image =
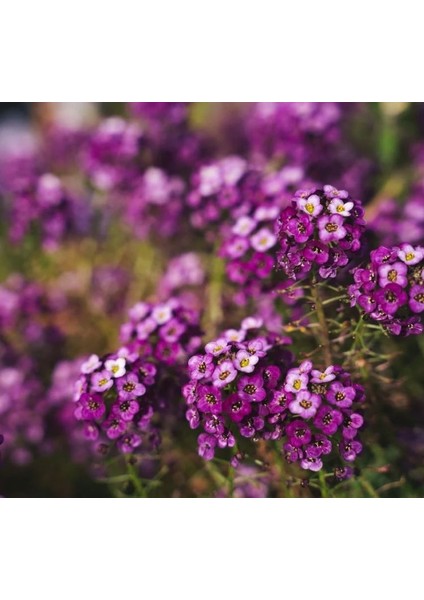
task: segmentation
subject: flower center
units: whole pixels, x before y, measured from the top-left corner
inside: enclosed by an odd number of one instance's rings
[[[95,410],[99,407],[99,403],[95,401],[91,400],[90,402],[89,400],[88,406],[90,410]]]
[[[240,361],[240,366],[242,367],[246,367],[250,364],[248,363],[250,362],[248,358],[245,358]]]
[[[397,298],[395,293],[394,292],[389,290],[389,291],[386,292],[385,297],[387,301],[387,302],[392,303],[396,302]]]
[[[198,367],[198,371],[201,373],[205,373],[206,371],[206,364],[207,363],[203,362],[201,363],[200,363]]]
[[[233,412],[237,412],[241,409],[242,405],[243,404],[239,401],[238,401],[234,403],[233,403],[231,407]]]
[[[345,207],[343,206],[345,205],[342,204],[338,205],[336,209],[338,213],[344,212]]]
[[[252,395],[257,392],[257,387],[253,384],[247,384],[244,388],[244,390],[247,394]]]
[[[395,269],[391,269],[388,273],[388,275],[387,277],[390,282],[396,282],[397,278],[397,272]]]
[[[314,205],[311,203],[306,203],[305,207],[307,212],[310,214],[312,214],[314,211]]]
[[[124,391],[129,392],[133,391],[135,388],[136,387],[134,383],[132,382],[126,382],[123,386]]]
[[[331,413],[327,413],[323,418],[323,421],[324,425],[328,425],[332,422],[333,418]]]
[[[424,293],[422,292],[414,296],[414,299],[418,302],[420,303],[424,303]]]
[[[296,379],[293,384],[293,386],[296,390],[300,390],[301,386],[301,380],[297,379]]]
[[[99,380],[99,385],[102,386],[106,385],[107,384],[109,380],[107,378],[103,378]]]
[[[340,402],[340,401],[344,400],[345,396],[345,393],[341,392],[337,392],[335,395],[335,397],[336,401]]]
[[[219,379],[223,381],[224,380],[230,375],[230,371],[226,370],[221,373],[220,372]]]
[[[300,406],[305,409],[309,409],[312,405],[312,402],[311,402],[307,400],[303,400],[300,402]]]
[[[296,437],[301,438],[305,435],[305,429],[303,428],[298,428],[295,433]]]
[[[408,261],[410,261],[414,259],[415,258],[415,254],[412,252],[408,252],[407,254],[406,252],[405,259]]]
[[[125,401],[120,404],[120,409],[122,412],[126,412],[128,411],[130,407],[130,403],[127,401]]]
[[[207,403],[211,405],[215,405],[217,402],[216,398],[213,394],[207,393],[206,395],[206,399]]]
[[[325,229],[329,232],[332,233],[336,231],[337,231],[338,227],[336,224],[331,222],[332,223],[328,223],[325,225]]]
[[[119,370],[119,366],[117,365],[113,365],[111,369],[112,373],[116,374]]]

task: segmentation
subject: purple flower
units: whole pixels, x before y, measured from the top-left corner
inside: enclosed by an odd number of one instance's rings
[[[227,352],[228,348],[228,341],[224,338],[220,338],[212,342],[207,343],[205,347],[206,353],[214,356],[218,356],[222,354]]]
[[[248,352],[244,350],[239,350],[235,358],[234,363],[237,370],[247,373],[252,373],[254,370],[256,365],[260,358],[256,355],[252,355]]]
[[[413,285],[410,291],[409,306],[412,312],[416,313],[420,313],[424,311],[424,285]]]
[[[110,389],[113,385],[113,381],[111,373],[105,370],[98,372],[94,373],[91,379],[91,386],[92,390],[99,392],[104,392]]]
[[[299,369],[291,369],[287,374],[284,386],[285,391],[290,392],[297,393],[302,390],[306,389],[308,382],[308,376],[300,372]]]
[[[298,448],[307,444],[311,441],[312,436],[310,428],[306,425],[304,421],[300,420],[295,420],[288,425],[286,429],[286,433],[290,444],[293,446]]]
[[[160,328],[159,334],[166,342],[173,343],[178,341],[186,330],[186,325],[182,323],[177,319],[173,318]]]
[[[332,450],[332,444],[330,440],[324,435],[320,434],[315,434],[313,439],[309,445],[305,447],[305,452],[308,457],[312,457],[316,458],[321,456],[330,454]]]
[[[380,290],[376,292],[375,296],[377,304],[381,310],[389,315],[396,313],[399,308],[407,303],[408,297],[404,289],[397,284],[393,283],[390,283]]]
[[[304,214],[300,213],[300,214],[291,218],[288,222],[286,228],[288,233],[294,238],[295,242],[299,243],[303,243],[307,241],[311,236],[313,232],[313,226],[309,218]]]
[[[337,214],[335,215],[327,216],[323,216],[319,218],[318,222],[319,234],[320,240],[325,243],[336,242],[342,239],[346,236],[347,232],[344,226],[343,227],[344,222],[343,217]]]
[[[214,436],[202,433],[198,437],[198,452],[199,456],[200,456],[206,460],[213,460],[215,452],[215,448],[217,444],[217,440]]]
[[[264,381],[265,387],[269,389],[273,389],[276,387],[281,374],[280,369],[274,365],[270,365],[263,370],[262,375]]]
[[[209,377],[212,373],[214,369],[213,359],[211,355],[195,355],[190,358],[188,362],[190,373],[190,378],[197,380]]]
[[[323,466],[323,463],[321,459],[317,457],[307,456],[305,456],[301,461],[300,463],[302,468],[306,470],[310,470],[311,471],[316,472],[321,470]]]
[[[262,377],[258,375],[248,377],[248,376],[241,377],[238,383],[238,394],[241,399],[248,401],[255,402],[259,402],[263,400],[266,395],[266,391],[264,388],[264,383]]]
[[[224,387],[236,378],[237,372],[232,362],[228,360],[225,360],[217,366],[213,372],[212,379],[215,386],[219,388]]]
[[[132,421],[134,416],[140,409],[139,403],[132,399],[126,400],[119,398],[116,404],[112,405],[112,414],[116,415],[124,421]]]
[[[352,439],[357,436],[358,429],[362,427],[364,421],[362,416],[356,413],[353,413],[346,415],[343,421],[343,427],[342,432],[343,438],[348,439]]]
[[[195,429],[199,426],[200,422],[200,418],[199,411],[195,408],[194,407],[190,407],[186,412],[186,418],[189,423],[191,429]]]
[[[306,390],[301,390],[296,396],[290,403],[288,407],[291,413],[296,414],[305,419],[313,417],[316,413],[318,408],[321,404],[321,400],[320,396],[316,394],[312,394]]]
[[[230,417],[231,421],[238,422],[242,421],[244,417],[250,414],[252,409],[249,400],[243,399],[237,394],[231,394],[224,402],[223,407],[225,411]]]
[[[285,392],[284,390],[277,390],[273,392],[272,398],[269,404],[269,410],[271,414],[277,414],[285,412],[287,409],[289,404],[294,400],[295,396],[289,392]]]
[[[339,382],[335,382],[331,384],[326,396],[328,401],[332,404],[340,408],[347,408],[351,406],[355,397],[356,392],[354,388],[350,386],[345,387]]]
[[[118,380],[117,385],[119,396],[123,400],[132,400],[137,397],[144,395],[146,392],[146,387],[141,383],[139,381],[137,377],[134,373],[129,373]]]
[[[340,442],[339,447],[340,453],[343,459],[349,462],[353,462],[358,454],[362,451],[362,444],[355,440],[349,439],[345,439]]]
[[[314,420],[314,425],[326,435],[333,435],[338,429],[343,420],[343,416],[341,412],[337,410],[335,410],[328,406],[321,406],[318,410],[317,414]]]
[[[82,408],[81,413],[82,418],[88,420],[97,420],[101,418],[104,414],[106,409],[102,396],[99,394],[93,394],[83,393],[80,398],[79,402],[80,402]]]
[[[118,440],[117,445],[120,451],[125,454],[132,453],[141,443],[141,437],[137,434],[126,434]]]
[[[386,264],[380,265],[378,269],[379,280],[379,284],[382,288],[391,283],[397,284],[402,287],[406,287],[408,283],[407,276],[407,267],[405,263],[400,262],[396,262],[391,264]]]
[[[206,413],[218,414],[222,412],[222,398],[220,390],[215,387],[211,386],[207,386],[199,385],[197,391],[198,397],[198,401],[197,406],[200,411]]]
[[[311,375],[312,375],[311,382],[314,383],[326,383],[332,381],[337,377],[334,373],[334,366],[329,366],[323,371],[316,370],[312,370]]]
[[[106,432],[107,438],[114,440],[121,436],[125,431],[128,424],[121,418],[116,414],[114,414],[109,416],[107,420],[103,422],[102,427]]]

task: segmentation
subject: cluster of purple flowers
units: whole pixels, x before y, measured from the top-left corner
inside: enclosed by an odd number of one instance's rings
[[[176,297],[171,297],[165,302],[154,304],[140,301],[129,310],[129,321],[122,325],[120,332],[121,341],[137,352],[140,356],[153,358],[160,363],[168,365],[183,364],[187,357],[197,349],[201,342],[201,330],[199,326],[199,316],[196,311],[188,308]]]
[[[61,180],[51,173],[46,173],[38,177],[33,177],[22,186],[17,187],[5,196],[5,209],[9,224],[9,239],[14,243],[20,243],[24,237],[35,229],[40,237],[43,247],[48,250],[55,250],[61,242],[73,235],[78,235],[83,233],[87,230],[90,219],[90,208],[86,201],[66,189]]]
[[[122,199],[125,222],[138,238],[144,238],[153,235],[165,238],[174,235],[179,227],[184,205],[183,193],[185,189],[184,181],[180,177],[170,176],[162,169],[150,166],[134,183],[133,189]]]
[[[243,322],[240,330],[227,330],[221,337],[205,345],[205,354],[195,355],[188,362],[190,381],[182,390],[188,406],[186,417],[192,429],[200,427],[204,430],[198,437],[198,452],[205,460],[211,460],[219,448],[237,448],[237,435],[245,438],[271,440],[285,439],[283,450],[288,462],[298,462],[303,469],[318,471],[323,467],[323,458],[337,448],[339,456],[350,464],[363,447],[356,438],[357,430],[363,425],[363,417],[356,411],[356,404],[364,400],[364,391],[361,385],[352,383],[350,375],[339,366],[330,366],[322,372],[314,368],[310,360],[303,361],[298,369],[293,367],[293,355],[282,345],[283,340],[275,336],[253,334],[257,327],[256,319],[248,318]]]
[[[361,239],[365,229],[365,222],[363,218],[363,209],[360,202],[351,198],[346,190],[338,190],[330,185],[325,185],[323,189],[297,191],[291,206],[284,209],[280,215],[277,230],[280,246],[276,263],[285,273],[289,279],[298,280],[305,278],[314,268],[319,276],[324,279],[336,277],[340,269],[348,264],[361,247]]]
[[[100,358],[93,353],[81,366],[81,372],[74,398],[76,402],[75,417],[84,423],[84,433],[86,438],[96,443],[99,451],[107,452],[112,444],[116,444],[117,449],[124,454],[134,452],[135,448],[151,446],[153,430],[151,423],[154,412],[149,388],[155,384],[157,370],[154,364],[123,347],[116,353]]]
[[[422,333],[424,329],[421,314],[424,310],[424,247],[403,244],[393,247],[381,246],[370,254],[371,261],[366,268],[355,268],[353,274],[355,283],[349,286],[349,292],[352,306],[358,305],[363,312],[372,319],[379,322],[392,334],[405,336]]]

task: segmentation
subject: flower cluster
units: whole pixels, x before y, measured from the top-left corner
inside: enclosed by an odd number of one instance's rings
[[[181,178],[168,176],[164,170],[154,167],[149,167],[134,183],[133,189],[123,198],[124,220],[137,237],[145,238],[151,235],[159,235],[165,238],[174,235],[178,228],[183,208],[183,195],[185,184]]]
[[[284,209],[280,215],[278,225],[278,235],[280,246],[277,263],[289,279],[296,280],[303,279],[315,268],[320,277],[324,279],[335,277],[341,268],[347,265],[361,247],[361,238],[365,229],[365,223],[363,219],[363,209],[359,201],[351,199],[346,190],[338,190],[330,185],[325,185],[323,189],[307,191],[299,190],[296,194],[291,206]]]
[[[204,430],[198,437],[198,452],[205,460],[211,460],[219,448],[236,448],[238,435],[244,438],[274,440],[285,438],[283,450],[288,462],[298,462],[303,469],[318,471],[323,467],[322,458],[337,449],[339,457],[350,463],[363,448],[356,438],[357,430],[363,425],[363,418],[356,410],[356,404],[364,400],[364,391],[361,385],[352,383],[350,375],[339,366],[330,366],[322,372],[313,368],[311,361],[303,361],[298,369],[292,366],[292,356],[281,343],[277,336],[256,336],[252,334],[257,325],[253,319],[245,319],[240,330],[226,331],[221,337],[205,345],[205,354],[192,356],[188,362],[190,381],[182,390],[188,406],[186,417],[192,429],[200,427]]]
[[[298,462],[303,469],[314,471],[322,470],[324,457],[332,454],[337,456],[347,463],[352,463],[363,448],[357,437],[358,430],[362,427],[364,420],[357,407],[365,400],[364,387],[352,382],[351,376],[341,366],[331,365],[324,370],[314,369],[311,361],[307,360],[302,362],[298,368],[293,368],[288,371],[283,387],[286,397],[287,417],[285,431],[285,442],[283,448],[286,459],[290,462]],[[336,468],[336,475],[341,478],[351,471],[348,466]]]
[[[90,219],[90,210],[87,203],[65,188],[60,179],[51,173],[45,173],[39,177],[33,178],[17,191],[13,192],[6,197],[6,210],[9,220],[9,238],[14,244],[18,243],[35,228],[39,234],[44,248],[48,250],[55,250],[62,241],[72,235],[78,235],[83,233],[87,230]]]
[[[281,385],[292,362],[292,356],[284,344],[288,339],[282,339],[275,335],[260,335],[257,328],[262,324],[253,318],[247,318],[242,322],[240,330],[227,330],[217,339],[205,345],[205,353],[192,356],[188,362],[190,381],[182,391],[188,405],[186,416],[192,430],[201,427],[203,431],[198,438],[198,454],[207,460],[212,459],[217,448],[232,448],[236,446],[236,433],[246,438],[280,439],[283,435],[285,406],[284,392]]]
[[[75,417],[84,423],[84,433],[87,439],[97,443],[99,451],[106,452],[112,444],[116,444],[117,450],[125,454],[134,452],[136,448],[148,446],[152,443],[152,427],[151,423],[154,413],[152,395],[148,389],[155,384],[157,370],[154,364],[123,347],[116,353],[100,358],[96,355],[92,355],[81,365],[81,375],[77,382],[75,397],[76,404]]]
[[[140,301],[129,310],[129,321],[122,325],[120,332],[121,341],[129,346],[142,356],[152,358],[161,363],[172,365],[182,364],[190,354],[198,349],[201,339],[201,330],[199,326],[199,317],[197,312],[187,308],[178,298],[172,297],[165,302],[154,304]]]
[[[370,254],[371,261],[366,268],[355,268],[353,274],[355,283],[349,286],[349,292],[352,306],[358,305],[369,318],[379,322],[392,334],[405,336],[422,333],[424,329],[422,322],[421,314],[424,310],[424,247],[403,244],[393,247],[381,246]]]

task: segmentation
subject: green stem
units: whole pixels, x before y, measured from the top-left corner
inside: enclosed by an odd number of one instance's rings
[[[322,300],[320,294],[319,286],[313,281],[311,288],[311,293],[314,301],[315,309],[320,327],[319,338],[320,336],[320,342],[323,348],[324,355],[326,366],[330,366],[332,364],[332,360],[331,347],[328,329]]]
[[[141,481],[136,470],[135,466],[128,462],[127,463],[127,468],[130,480],[134,486],[135,490],[137,493],[137,497],[146,498],[147,494]]]
[[[329,496],[329,492],[325,476],[323,470],[319,471],[319,485],[321,493],[322,498],[328,498]]]

